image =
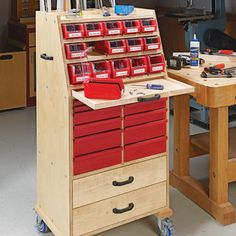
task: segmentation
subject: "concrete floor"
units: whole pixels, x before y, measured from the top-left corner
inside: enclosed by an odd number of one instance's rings
[[[0,236],[31,236],[40,235],[35,227],[35,216],[34,207],[36,196],[35,184],[36,168],[35,121],[35,108],[0,113]],[[176,236],[235,236],[236,234],[236,224],[224,227],[220,225],[206,213],[176,190],[171,188],[170,196],[171,206],[174,211],[173,220],[176,227]],[[141,236],[156,236],[156,226],[154,217],[148,217],[100,234],[100,236],[126,236],[130,235]],[[208,157],[203,157],[191,160],[192,170],[192,175],[202,179],[207,178],[208,166]],[[230,200],[236,207],[236,184],[230,184]],[[202,129],[195,126],[191,126],[191,133],[202,132]],[[50,232],[47,236],[53,236]],[[171,133],[173,133],[172,126],[171,127]],[[172,167],[172,159],[170,164]]]

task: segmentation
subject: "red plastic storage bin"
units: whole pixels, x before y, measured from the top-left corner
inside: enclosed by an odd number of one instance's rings
[[[166,152],[166,149],[167,137],[159,137],[161,138],[157,138],[151,139],[133,144],[126,145],[124,149],[124,161],[126,162],[141,158],[142,158],[158,154]]]
[[[125,129],[124,138],[124,143],[127,144],[135,143],[141,141],[166,135],[166,125],[167,121],[165,120],[160,120],[162,121],[157,121],[151,122],[144,124],[133,126]]]
[[[105,53],[110,55],[113,54],[125,53],[126,51],[126,45],[125,40],[111,40],[113,41],[109,41],[95,42],[95,50],[98,51]]]
[[[71,59],[82,58],[87,56],[87,47],[85,43],[76,43],[72,44],[65,44],[65,48],[66,54],[67,59]]]
[[[110,60],[112,72],[112,78],[122,78],[130,76],[130,67],[129,60],[127,59],[120,59],[111,61]]]
[[[121,35],[123,32],[123,26],[121,21],[115,21],[113,22],[104,22],[104,35],[108,36],[113,35]]]
[[[144,38],[144,49],[145,51],[152,50],[159,50],[160,48],[161,43],[160,42],[160,38],[158,37],[146,37],[148,38]]]
[[[126,105],[125,104],[124,110],[124,114],[125,116],[135,114],[142,112],[150,111],[159,109],[166,108],[166,104],[167,98],[161,98],[161,99],[154,101],[146,102],[142,102]]]
[[[103,150],[121,146],[122,133],[121,129],[119,130],[112,131],[96,134],[95,134],[79,138],[74,139],[74,156],[78,156]]]
[[[85,36],[88,37],[96,37],[103,36],[103,23],[86,23],[84,27],[85,27]]]
[[[81,63],[77,64],[72,64],[68,65],[68,67],[70,79],[71,84],[75,84],[83,82],[85,80],[92,78],[92,70],[91,63]]]
[[[141,31],[144,33],[149,32],[153,32],[157,30],[157,21],[154,19],[144,19],[140,21],[141,23],[140,22],[141,26]]]
[[[139,33],[141,30],[140,21],[138,20],[125,20],[127,21],[123,21],[123,30],[124,34],[126,34]]]
[[[62,27],[63,35],[64,39],[80,38],[84,37],[84,25],[82,24],[63,24]]]
[[[126,42],[127,48],[127,52],[138,52],[143,51],[143,40],[139,38],[140,39],[136,38],[138,39],[127,39]]]
[[[165,68],[165,60],[163,55],[153,55],[151,56],[147,56],[148,65],[148,69],[149,73],[156,73],[163,72]]]
[[[124,122],[124,126],[127,127],[133,126],[136,125],[143,124],[154,121],[162,120],[166,119],[166,115],[167,109],[164,108],[162,109],[151,111],[144,112],[132,115],[126,116],[125,115]]]
[[[111,119],[88,123],[82,125],[78,125],[74,126],[74,137],[80,137],[92,134],[99,133],[111,130],[120,129],[121,129],[121,118],[113,118],[115,119]]]
[[[120,164],[122,159],[122,149],[123,148],[119,147],[118,148],[114,148],[112,149],[94,153],[82,156],[76,157],[74,160],[74,175],[76,175],[96,170],[104,168],[115,165]]]
[[[147,68],[148,70],[146,57],[134,57],[136,58],[131,58],[130,61],[131,72],[131,76],[142,75],[147,73]]]
[[[100,61],[96,62],[93,62],[92,64],[93,78],[97,78],[106,79],[111,77],[111,71],[110,62],[108,61]]]

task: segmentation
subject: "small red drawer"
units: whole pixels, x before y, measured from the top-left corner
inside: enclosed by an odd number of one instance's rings
[[[87,111],[91,111],[92,109],[89,107],[85,105],[81,105],[83,106],[76,106],[73,108],[73,112],[75,113]]]
[[[137,159],[146,157],[166,152],[166,148],[167,138],[165,137],[161,137],[159,138],[152,139],[145,141],[143,141],[138,143],[127,145],[125,146],[124,155],[124,160],[125,162],[130,161]]]
[[[133,126],[136,125],[143,124],[149,122],[155,121],[162,120],[166,119],[166,115],[167,109],[163,108],[165,109],[162,109],[151,111],[140,113],[132,115],[126,116],[124,119],[124,126],[127,127]]]
[[[111,71],[110,62],[108,61],[99,61],[97,62],[93,62],[92,65],[93,74],[93,78],[100,79],[106,79],[111,78]]]
[[[74,156],[78,156],[103,150],[121,146],[122,130],[114,130],[116,131],[111,131],[98,134],[94,134],[89,136],[87,136],[80,138],[76,138],[74,141]]]
[[[127,52],[138,52],[143,51],[143,40],[141,39],[127,39],[126,42],[127,48]]]
[[[123,32],[123,26],[121,21],[116,21],[114,22],[104,22],[104,35],[108,36],[113,35],[121,35]]]
[[[141,30],[140,21],[138,20],[126,20],[128,21],[123,21],[123,28],[124,34],[128,34],[139,33]]]
[[[149,32],[153,32],[157,30],[157,21],[154,19],[143,19],[145,20],[141,20],[141,31],[144,33]]]
[[[79,38],[84,37],[84,25],[82,24],[63,24],[62,27],[63,35],[64,39],[66,39]]]
[[[110,41],[103,41],[95,42],[95,49],[96,51],[100,51],[107,54],[111,55],[114,54],[125,53],[126,51],[126,45],[125,40],[112,40]]]
[[[74,137],[80,137],[92,134],[99,133],[111,130],[120,129],[122,128],[121,124],[122,124],[121,118],[116,118],[112,119],[95,122],[89,123],[81,125],[74,126]]]
[[[71,84],[74,84],[81,83],[85,80],[91,79],[92,77],[92,68],[91,63],[81,63],[77,64],[69,64],[68,67],[70,79]]]
[[[166,108],[166,104],[167,98],[162,98],[159,100],[147,102],[142,102],[126,105],[125,105],[124,109],[124,113],[125,115],[129,115],[138,113],[148,111],[164,108]]]
[[[164,71],[165,65],[165,60],[163,55],[156,55],[152,56],[147,56],[148,66],[148,72],[151,73],[159,73]]]
[[[83,103],[82,102],[78,100],[74,100],[73,103],[73,107],[78,106],[83,106],[85,104]]]
[[[87,155],[82,156],[74,158],[74,175],[76,175],[96,170],[119,164],[121,163],[122,155],[122,148],[120,147],[116,148]]]
[[[159,37],[146,37],[148,38],[144,38],[144,49],[145,51],[152,50],[156,50],[160,49],[160,44],[161,46],[160,39]]]
[[[67,59],[71,59],[82,58],[87,56],[87,47],[85,43],[77,43],[73,44],[65,44],[65,48],[66,54]]]
[[[161,120],[163,121],[156,121],[145,124],[135,126],[131,127],[125,129],[124,134],[124,143],[127,144],[135,143],[141,141],[166,135],[166,125],[167,121],[165,120]]]
[[[136,58],[131,58],[130,60],[131,72],[131,76],[134,76],[146,74],[147,72],[148,67],[147,66],[147,62],[146,57],[134,57]]]
[[[112,73],[112,78],[120,78],[129,77],[130,75],[130,64],[128,59],[120,59],[111,61],[110,60]]]
[[[86,23],[85,26],[85,36],[88,37],[96,37],[103,36],[103,24],[101,23]]]
[[[114,107],[105,109],[97,110],[93,110],[74,114],[74,125],[76,125],[93,122],[96,121],[108,119],[119,117],[121,117],[121,108],[119,105],[118,107]]]

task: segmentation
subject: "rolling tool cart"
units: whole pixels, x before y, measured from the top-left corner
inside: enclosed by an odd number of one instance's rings
[[[108,18],[102,16],[100,10],[83,11],[83,16],[71,19],[66,18],[65,14],[57,12],[37,12],[37,65],[38,69],[37,96],[37,197],[36,210],[38,214],[38,230],[45,232],[49,227],[56,236],[80,236],[93,235],[129,222],[154,214],[158,217],[157,229],[165,236],[172,236],[172,225],[169,219],[172,213],[169,207],[168,148],[168,97],[193,92],[192,87],[168,78],[166,72],[160,72],[147,75],[138,75],[134,73],[135,65],[141,66],[147,71],[146,55],[163,55],[163,48],[142,52],[134,52],[130,58],[130,53],[89,55],[83,58],[68,60],[65,51],[65,45],[70,44],[101,42],[108,40],[126,40],[132,37],[137,39],[149,37],[159,37],[159,31],[144,33],[140,32],[140,19],[156,20],[154,10],[136,9],[134,13],[127,16],[118,16],[113,14]],[[88,30],[94,31],[87,24],[100,25],[111,22],[121,21],[126,26],[123,35],[102,36],[99,26],[95,37],[90,37]],[[107,82],[107,88],[121,87],[123,94],[119,91],[121,98],[113,100],[97,99],[89,99],[84,92],[90,92],[90,96],[97,94],[96,87],[105,88]],[[76,39],[69,38],[63,32],[67,25],[85,25],[85,37]],[[162,85],[164,90],[146,89],[146,83]],[[111,78],[104,79],[99,77],[104,73],[111,73]],[[137,29],[135,34],[129,35],[128,29]],[[45,37],[45,32],[51,32],[53,37]],[[132,83],[145,86],[133,87]],[[122,81],[115,79],[122,77]],[[133,63],[131,68],[130,59]]]

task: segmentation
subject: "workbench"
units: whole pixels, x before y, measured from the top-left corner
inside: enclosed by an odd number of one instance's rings
[[[209,108],[210,116],[210,126],[209,133],[198,134],[189,136],[189,117],[190,113],[189,104],[190,95],[185,95],[179,96],[174,98],[174,168],[170,175],[170,181],[172,186],[176,188],[197,204],[215,218],[219,222],[224,225],[227,225],[235,222],[235,207],[229,202],[228,195],[228,187],[229,183],[236,181],[236,150],[234,145],[236,133],[236,128],[228,129],[228,107],[236,104],[236,78],[201,78],[200,74],[203,68],[196,69],[184,68],[179,71],[173,70],[168,70],[168,75],[173,78],[182,82],[186,83],[195,87],[195,91],[192,95],[198,103]],[[205,186],[190,175],[190,158],[196,157],[209,153],[209,186]],[[202,56],[207,62],[204,66],[212,65],[224,62],[227,67],[235,66],[236,61],[236,57],[212,56]]]

